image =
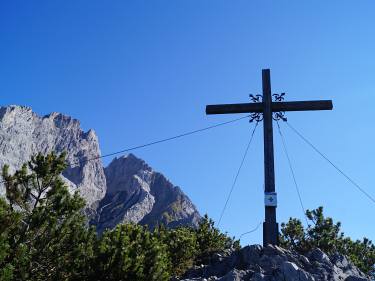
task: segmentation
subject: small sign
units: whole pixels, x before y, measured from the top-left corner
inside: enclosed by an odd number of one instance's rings
[[[276,207],[277,205],[277,193],[275,192],[265,192],[265,198],[264,196],[265,206],[271,206]]]

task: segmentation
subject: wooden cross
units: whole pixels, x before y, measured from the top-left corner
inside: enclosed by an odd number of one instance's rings
[[[265,221],[263,224],[263,243],[265,247],[267,244],[278,245],[278,224],[276,220],[276,216],[277,198],[275,190],[274,154],[273,141],[273,126],[272,122],[273,118],[273,112],[296,111],[321,110],[332,110],[333,106],[331,100],[305,101],[284,102],[280,101],[273,102],[272,99],[270,77],[270,69],[262,69],[262,85],[263,91],[262,102],[234,104],[206,105],[206,114],[220,114],[243,113],[259,113],[263,114],[264,153],[264,160],[265,216]]]

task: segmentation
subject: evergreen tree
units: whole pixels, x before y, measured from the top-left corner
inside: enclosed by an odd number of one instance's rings
[[[282,247],[294,250],[303,254],[315,248],[319,248],[328,254],[340,253],[348,257],[359,269],[375,278],[375,245],[368,239],[358,240],[354,241],[348,237],[345,237],[343,232],[341,232],[341,222],[334,223],[332,218],[323,216],[323,206],[311,211],[307,210],[306,215],[311,224],[305,230],[300,220],[291,217],[288,222],[282,224],[280,239]]]
[[[221,233],[219,229],[214,226],[214,221],[205,215],[200,222],[198,227],[196,231],[196,236],[198,247],[198,254],[196,260],[198,264],[202,263],[205,264],[209,263],[213,254],[219,252],[223,251],[227,249],[239,249],[240,247],[239,241],[228,237],[225,233]]]
[[[169,280],[170,276],[169,270],[170,268],[168,256],[166,248],[154,235],[143,226],[132,224],[123,224],[118,226],[113,230],[106,230],[100,239],[96,247],[96,255],[94,263],[95,270],[93,279],[104,281],[110,280],[117,281],[133,280],[146,281],[158,281]]]
[[[83,213],[85,203],[78,193],[71,194],[60,175],[66,167],[65,154],[51,153],[45,156],[38,154],[13,174],[9,174],[9,166],[3,166],[2,175],[5,181],[6,200],[0,198],[0,281],[23,280],[73,280],[95,280],[102,281],[123,280],[158,281],[169,280],[171,276],[180,276],[193,265],[210,262],[213,253],[240,247],[239,243],[221,232],[214,226],[214,222],[205,215],[197,229],[182,227],[171,230],[161,227],[151,232],[145,227],[133,224],[122,224],[98,237],[94,229],[88,227],[86,219]]]
[[[85,273],[88,269],[86,261],[93,255],[91,242],[95,235],[94,230],[85,228],[85,218],[82,212],[85,202],[77,193],[71,195],[68,190],[60,175],[66,167],[65,154],[58,155],[52,153],[45,156],[39,154],[32,157],[30,161],[12,175],[9,172],[9,167],[4,165],[2,175],[5,181],[7,203],[2,202],[0,206],[0,220],[7,222],[1,224],[0,235],[2,243],[2,254],[0,258],[0,268],[5,268],[8,275],[12,274],[14,280],[82,280]]]
[[[184,274],[186,270],[190,268],[195,264],[195,260],[197,256],[198,252],[198,246],[197,242],[196,231],[189,227],[181,227],[174,229],[169,230],[162,226],[160,226],[154,230],[154,235],[165,245],[167,249],[171,267],[170,269],[172,276],[180,276]]]

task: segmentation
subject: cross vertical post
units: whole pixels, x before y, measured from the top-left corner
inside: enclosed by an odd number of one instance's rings
[[[270,75],[270,69],[262,69],[263,103],[263,121],[264,143],[264,181],[265,185],[264,188],[265,194],[275,194],[275,183],[274,160],[273,135],[273,127],[272,120],[273,122],[272,110],[272,99]],[[278,225],[276,221],[276,206],[269,206],[265,205],[265,221],[263,224],[263,243],[265,247],[268,244],[278,245]]]

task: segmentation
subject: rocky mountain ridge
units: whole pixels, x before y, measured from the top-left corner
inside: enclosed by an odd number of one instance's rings
[[[11,173],[20,168],[22,164],[28,161],[32,155],[40,152],[44,154],[53,151],[59,152],[66,151],[69,166],[62,175],[72,193],[77,189],[87,202],[87,210],[93,224],[97,226],[99,233],[106,228],[112,228],[121,222],[132,222],[149,225],[151,228],[160,223],[164,223],[170,227],[181,225],[197,225],[200,216],[196,208],[180,188],[173,185],[160,173],[155,172],[142,160],[132,155],[115,158],[105,169],[102,164],[98,138],[93,130],[85,132],[81,129],[79,121],[60,113],[52,113],[42,117],[33,112],[31,108],[22,106],[11,105],[6,107],[0,107],[0,167],[8,163]],[[0,195],[4,195],[5,191],[4,185],[0,183]]]
[[[28,161],[33,154],[40,153],[46,154],[52,151],[62,152],[67,150],[67,159],[68,163],[72,163],[65,171],[63,176],[71,191],[78,190],[85,199],[89,208],[94,209],[106,192],[106,181],[104,171],[99,157],[100,153],[98,138],[93,130],[85,132],[81,130],[79,121],[68,116],[58,113],[54,113],[41,117],[34,113],[31,108],[22,106],[13,106],[0,107],[0,168],[6,164],[10,165],[10,173],[20,168],[22,164]],[[0,185],[0,194],[4,194],[4,185]],[[77,159],[82,160],[81,164],[77,163]],[[88,159],[96,159],[92,161],[83,161]]]
[[[269,245],[265,247],[258,245],[253,245],[245,247],[238,251],[234,251],[215,255],[213,260],[210,265],[197,266],[186,273],[181,281],[210,281],[214,280],[227,281],[238,281],[242,280],[247,281],[353,281],[370,281],[370,277],[365,275],[344,256],[338,253],[331,256],[327,255],[319,249],[315,249],[304,255],[275,246]]]
[[[117,224],[123,222],[132,222],[147,225],[152,228],[159,224],[172,228],[181,225],[197,226],[200,219],[200,215],[190,200],[182,191],[179,187],[175,186],[160,173],[156,172],[143,161],[131,154],[113,160],[105,169],[105,173],[107,180],[107,192],[99,206],[96,219],[91,222],[98,226],[98,232],[102,232],[106,228],[112,228]]]

